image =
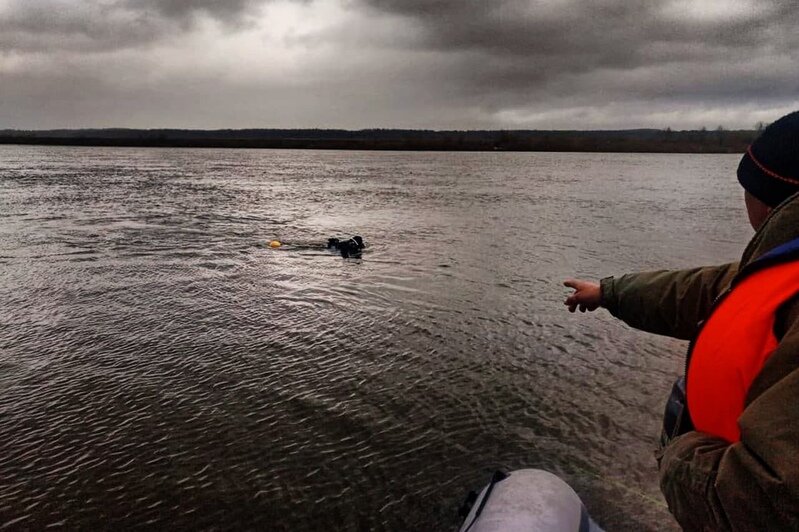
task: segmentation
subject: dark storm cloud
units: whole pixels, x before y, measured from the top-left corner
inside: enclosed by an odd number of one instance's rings
[[[671,127],[750,127],[760,120],[770,121],[799,103],[799,10],[789,0],[139,0],[0,0],[0,126],[127,125],[141,127],[376,127],[485,128],[506,127],[565,128]]]
[[[247,16],[253,14],[259,6],[267,2],[269,0],[128,0],[124,3],[129,10],[142,11],[160,15],[184,24],[190,24],[197,14],[205,14],[219,21],[235,26],[245,21]],[[306,0],[296,0],[301,2]]]
[[[232,29],[246,23],[249,16],[257,12],[257,8],[269,0],[86,0],[80,1],[58,0],[11,0],[5,10],[0,9],[0,50],[60,50],[103,51],[147,44],[166,38],[171,38],[191,29],[200,16],[209,17]]]
[[[368,7],[414,19],[428,30],[426,45],[442,49],[478,49],[526,56],[532,54],[576,54],[585,53],[604,58],[614,64],[629,64],[629,58],[637,56],[641,47],[653,43],[698,43],[744,49],[766,43],[780,44],[775,37],[790,37],[797,14],[795,6],[784,0],[764,0],[756,3],[749,13],[726,17],[721,12],[709,17],[684,18],[680,20],[668,16],[669,1],[654,2],[641,0],[599,0],[588,2],[561,0],[431,0],[361,0]]]
[[[88,3],[73,9],[61,3],[43,1],[26,3],[21,1],[12,3],[4,12],[0,12],[0,50],[8,51],[55,50],[85,50],[123,47],[153,39],[161,32],[159,25],[147,20],[138,13],[114,6],[108,7],[98,4]]]
[[[424,29],[423,38],[414,43],[420,48],[462,54],[464,86],[479,92],[491,87],[501,92],[513,93],[521,89],[536,91],[558,85],[558,94],[589,91],[592,86],[606,90],[651,96],[689,89],[705,96],[724,95],[742,97],[752,95],[796,93],[797,87],[795,69],[777,70],[769,58],[783,53],[795,59],[799,41],[796,32],[799,11],[788,1],[760,1],[739,12],[680,13],[681,4],[636,0],[561,1],[499,0],[488,2],[481,0],[361,0],[371,9],[401,16]],[[627,86],[612,87],[612,75],[600,76],[603,71],[616,74],[620,80],[627,74]],[[570,87],[566,81],[592,75],[593,83]],[[753,57],[757,59],[745,69],[738,68],[741,62],[752,62]],[[651,72],[638,76],[630,75],[639,69]],[[667,67],[680,63],[681,69]]]
[[[598,106],[620,101],[648,101],[665,109],[686,103],[705,107],[724,103],[778,100],[795,101],[799,88],[797,77],[799,11],[792,2],[776,0],[755,2],[710,0],[706,2],[622,0],[599,0],[595,1],[545,0],[360,0],[369,10],[396,15],[423,32],[413,45],[423,50],[447,53],[460,67],[449,72],[463,102],[491,114],[505,109]]]

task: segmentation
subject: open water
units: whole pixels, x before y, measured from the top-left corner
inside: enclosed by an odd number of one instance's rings
[[[495,468],[545,467],[571,482],[598,521],[612,531],[674,528],[657,487],[654,450],[663,401],[682,366],[684,343],[633,331],[604,312],[571,315],[564,308],[562,278],[573,275],[594,278],[643,269],[672,268],[736,260],[751,233],[735,176],[737,157],[715,155],[438,153],[128,149],[0,146],[0,528],[135,528],[317,530],[448,530],[457,526],[457,508],[468,491],[484,484]],[[344,259],[323,249],[327,237],[362,234],[371,246],[361,259]],[[276,251],[265,246],[274,238],[287,244]]]

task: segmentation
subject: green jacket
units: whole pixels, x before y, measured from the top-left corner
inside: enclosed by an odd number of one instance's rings
[[[731,445],[726,441],[695,431],[677,437],[658,453],[661,489],[672,513],[685,530],[740,530],[744,531],[799,530],[799,296],[780,307],[774,328],[780,343],[750,387],[739,422],[741,441]],[[739,263],[677,271],[663,271],[633,274],[602,280],[602,305],[614,315],[634,327],[649,332],[689,340],[697,334],[700,321],[706,318],[714,300],[727,289],[740,268],[777,246],[799,237],[799,193],[775,209],[748,245]]]

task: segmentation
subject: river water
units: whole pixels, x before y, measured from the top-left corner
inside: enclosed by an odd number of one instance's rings
[[[563,308],[565,276],[596,278],[643,269],[672,268],[735,260],[751,235],[735,175],[735,155],[432,153],[81,148],[0,146],[0,528],[41,528],[47,525],[89,529],[118,527],[304,530],[448,530],[457,526],[457,508],[467,492],[484,484],[493,470],[539,466],[559,474],[573,485],[597,520],[613,531],[674,528],[658,488],[653,456],[662,404],[681,366],[685,343],[633,331],[604,312],[571,315]],[[360,259],[344,259],[323,249],[327,237],[362,234],[370,246]],[[280,250],[266,246],[274,238],[286,243]]]

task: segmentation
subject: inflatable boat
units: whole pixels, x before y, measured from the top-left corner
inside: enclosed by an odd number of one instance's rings
[[[591,519],[579,497],[569,485],[554,474],[539,469],[523,469],[509,473],[495,472],[489,483],[478,493],[471,492],[460,512],[466,516],[458,532],[602,532],[601,528]]]

